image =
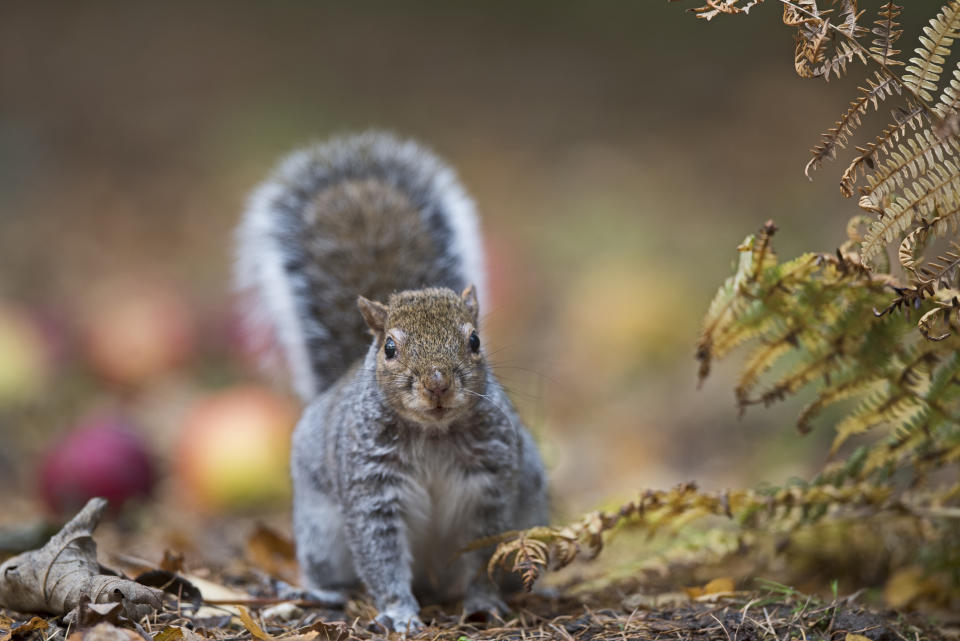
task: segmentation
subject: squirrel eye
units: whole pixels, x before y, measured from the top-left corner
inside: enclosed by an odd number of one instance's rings
[[[469,340],[469,346],[473,353],[478,353],[480,348],[480,340],[478,335],[475,331],[471,333]]]
[[[384,354],[387,359],[393,359],[396,355],[396,346],[394,341],[391,337],[387,337],[385,341],[384,348]]]

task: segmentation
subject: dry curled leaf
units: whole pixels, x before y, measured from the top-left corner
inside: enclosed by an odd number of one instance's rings
[[[160,592],[124,578],[103,574],[97,560],[96,545],[91,535],[99,522],[107,503],[105,499],[94,498],[44,546],[9,559],[0,566],[0,606],[23,612],[33,612],[63,615],[77,608],[84,597],[89,598],[91,603],[121,603],[126,617],[135,620],[162,606]]]
[[[273,641],[274,637],[264,631],[260,625],[255,621],[246,608],[242,606],[238,608],[239,612],[239,616],[243,625],[252,636],[261,641]]]

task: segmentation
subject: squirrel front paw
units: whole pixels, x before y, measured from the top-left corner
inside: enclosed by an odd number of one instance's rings
[[[408,608],[386,608],[376,617],[375,622],[389,631],[394,631],[404,633],[414,633],[424,629],[424,624],[420,619],[417,612]]]

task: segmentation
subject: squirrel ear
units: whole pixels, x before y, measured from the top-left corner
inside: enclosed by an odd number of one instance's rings
[[[381,303],[370,300],[362,296],[358,296],[357,305],[366,323],[375,334],[382,335],[385,330],[386,321],[387,321],[388,308]]]
[[[461,294],[461,298],[464,303],[473,317],[475,325],[479,314],[479,305],[475,286],[471,284],[465,288]]]

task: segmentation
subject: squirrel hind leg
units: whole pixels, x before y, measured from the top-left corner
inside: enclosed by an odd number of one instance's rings
[[[308,483],[298,483],[303,477],[295,473],[294,529],[299,566],[303,584],[313,596],[310,600],[329,602],[334,605],[345,603],[350,592],[359,588],[360,584],[355,569],[352,555],[348,546],[342,513],[331,498]]]

